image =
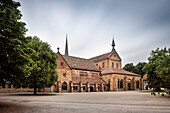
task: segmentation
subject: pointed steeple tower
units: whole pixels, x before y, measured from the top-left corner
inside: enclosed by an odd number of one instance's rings
[[[67,37],[67,33],[66,35],[66,40],[65,51],[65,55],[68,56],[69,56],[68,52],[68,48]]]
[[[112,52],[116,49],[114,48],[115,46],[114,37],[113,35],[112,47],[112,51],[110,52]]]

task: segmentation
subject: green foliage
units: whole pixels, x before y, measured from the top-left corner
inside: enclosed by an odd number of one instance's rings
[[[142,78],[145,73],[143,70],[142,70],[146,63],[144,62],[139,62],[138,64],[134,66],[133,63],[129,63],[124,66],[123,68],[124,70],[132,72],[137,74],[142,75]]]
[[[149,83],[149,87],[159,88],[163,87],[166,88],[170,88],[170,49],[167,50],[166,48],[162,49],[157,48],[156,50],[151,52],[151,56],[148,58],[149,62],[144,66],[143,71],[145,71],[147,74],[147,79]]]
[[[15,2],[11,0],[0,0],[0,83],[3,83],[7,81],[11,82],[14,86],[15,87],[28,87],[36,89],[37,88],[42,88],[50,86],[54,84],[54,83],[57,79],[56,66],[57,68],[57,57],[56,53],[53,52],[48,44],[49,43],[42,42],[39,38],[35,37],[34,38],[30,37],[25,37],[25,34],[27,30],[25,27],[25,23],[21,22],[20,20],[22,16],[18,8],[20,6],[20,2]]]
[[[128,63],[122,68],[125,70],[131,72],[133,72],[134,68],[135,70],[135,65],[134,67],[133,63]]]
[[[28,44],[29,49],[30,47],[29,55],[30,63],[29,61],[29,66],[30,74],[26,76],[22,82],[22,86],[23,84],[25,87],[36,88],[43,88],[52,86],[57,79],[57,75],[56,71],[57,65],[57,54],[51,50],[51,49],[48,43],[43,42],[37,37],[32,37],[34,38],[29,37],[30,41]]]
[[[142,75],[142,78],[145,73],[143,70],[142,70],[146,63],[147,62],[139,62],[135,67],[133,71],[134,73]]]
[[[18,8],[20,5],[20,3],[19,2],[15,2],[11,0],[1,0],[0,3],[0,83],[7,81],[11,81],[13,84],[14,80],[13,82],[14,79],[16,83],[19,80],[16,80],[16,79],[23,76],[23,75],[27,73],[27,68],[26,64],[29,60],[28,59],[28,55],[24,52],[27,50],[26,46],[27,40],[28,39],[24,37],[25,33],[27,30],[25,27],[25,23],[22,22],[18,20],[20,20],[22,16]]]

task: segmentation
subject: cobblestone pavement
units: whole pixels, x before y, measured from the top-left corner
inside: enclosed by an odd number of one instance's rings
[[[159,95],[154,96],[149,93],[143,93],[136,91],[123,91],[121,92],[102,92],[80,93],[59,93],[58,92],[56,96],[11,96],[8,92],[8,94],[4,93],[0,93],[0,113],[62,113],[113,113],[143,113],[147,112],[152,113],[170,113],[170,96],[166,95],[163,97]]]

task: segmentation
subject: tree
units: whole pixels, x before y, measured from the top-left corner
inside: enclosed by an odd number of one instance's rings
[[[25,23],[21,22],[20,20],[22,16],[18,8],[20,5],[20,3],[19,2],[15,2],[11,0],[1,0],[0,3],[0,83],[7,81],[14,82],[19,77],[21,77],[27,73],[27,66],[26,66],[29,60],[27,59],[28,55],[24,52],[27,50],[26,46],[25,46],[27,42],[27,38],[24,37],[25,33],[27,30],[25,27]]]
[[[143,75],[146,73],[142,70],[146,63],[147,62],[139,62],[135,67],[133,71],[133,72],[137,74],[142,75],[142,77],[143,79]]]
[[[146,63],[144,62],[139,62],[138,64],[134,66],[133,63],[127,63],[123,68],[124,70],[132,72],[137,74],[142,75],[142,78],[145,73],[142,69],[143,69],[143,68]]]
[[[151,52],[151,56],[148,58],[149,62],[144,66],[143,71],[145,71],[147,74],[147,79],[149,87],[155,88],[159,91],[161,87],[170,88],[170,49],[167,50],[166,48],[162,49],[157,48],[156,50]]]
[[[37,37],[32,37],[34,38],[29,37],[30,41],[28,45],[28,46],[30,49],[29,54],[30,52],[29,60],[30,58],[29,70],[30,68],[30,74],[25,77],[21,82],[23,86],[27,87],[34,88],[34,94],[36,94],[36,89],[39,88],[43,88],[52,86],[57,79],[57,75],[56,71],[57,65],[57,54],[51,50],[51,49],[48,43],[43,42]]]
[[[128,63],[122,68],[127,71],[133,72],[133,71],[135,67],[133,64],[134,63]]]

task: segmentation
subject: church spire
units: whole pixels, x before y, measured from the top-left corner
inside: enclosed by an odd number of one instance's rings
[[[65,55],[68,56],[69,56],[68,52],[68,48],[67,39],[67,33],[66,35],[66,40],[65,51]]]
[[[113,35],[112,47],[112,51],[110,52],[112,52],[116,49],[114,48],[115,46],[114,37]]]

